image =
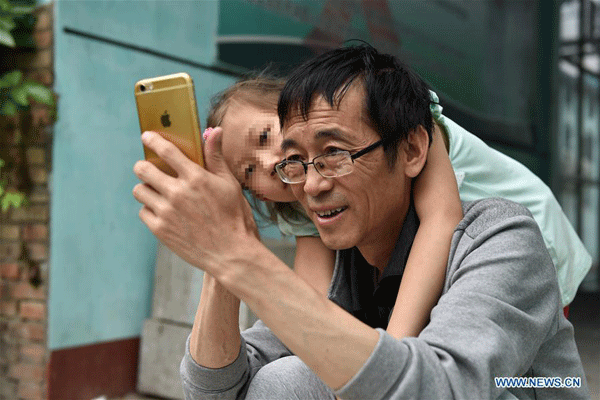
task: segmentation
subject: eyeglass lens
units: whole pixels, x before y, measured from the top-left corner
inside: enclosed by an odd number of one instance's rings
[[[316,157],[313,161],[313,164],[318,173],[325,177],[334,177],[349,174],[352,170],[353,163],[350,154],[346,152],[338,152],[340,153],[328,154]],[[290,161],[281,169],[286,178],[291,182],[300,182],[305,180],[306,178],[307,165],[300,162],[296,162]]]

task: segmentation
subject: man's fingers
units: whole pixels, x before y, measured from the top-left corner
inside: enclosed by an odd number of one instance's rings
[[[198,166],[190,160],[183,152],[172,143],[164,138],[159,133],[148,131],[142,134],[142,140],[143,144],[156,153],[159,157],[176,171],[179,176],[185,176],[187,172],[194,165]]]
[[[164,201],[160,194],[157,193],[153,188],[146,184],[137,184],[133,189],[133,195],[136,200],[142,204],[148,207],[152,210],[158,210],[161,206]]]
[[[159,222],[158,218],[150,208],[144,205],[139,212],[139,217],[142,222],[149,228],[152,233],[156,232]]]
[[[135,174],[139,179],[153,188],[158,192],[166,196],[169,186],[175,183],[176,179],[166,174],[160,170],[152,163],[148,161],[142,160],[135,163],[133,170]]]

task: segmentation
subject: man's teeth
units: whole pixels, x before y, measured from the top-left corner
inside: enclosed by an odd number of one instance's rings
[[[342,207],[335,209],[326,211],[324,212],[317,213],[318,216],[323,217],[327,217],[340,212],[344,210],[344,207]]]

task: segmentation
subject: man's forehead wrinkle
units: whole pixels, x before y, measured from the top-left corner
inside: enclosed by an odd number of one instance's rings
[[[339,104],[333,106],[329,104],[328,100],[322,97],[317,98],[313,103],[308,114],[308,120],[305,120],[303,116],[297,114],[288,120],[285,130],[285,136],[292,136],[296,139],[302,137],[312,141],[319,141],[325,139],[333,139],[352,142],[357,145],[369,140],[363,135],[355,136],[352,132],[358,133],[357,129],[361,124],[355,126],[355,122],[362,122],[363,124],[369,120],[368,115],[363,105],[362,92],[355,86],[351,86],[347,88],[343,101]],[[294,141],[289,141],[282,145],[282,149],[288,149],[294,146],[299,147],[298,143]],[[349,126],[354,126],[353,131],[346,131]],[[355,97],[358,93],[359,98]]]
[[[287,121],[286,125],[288,128],[299,123],[304,123],[309,121],[303,117],[303,116],[299,114],[296,114],[294,115],[288,119],[288,123]]]
[[[346,138],[346,135],[340,130],[336,128],[326,128],[319,130],[315,133],[314,138],[315,140],[326,139],[339,139],[341,140]]]

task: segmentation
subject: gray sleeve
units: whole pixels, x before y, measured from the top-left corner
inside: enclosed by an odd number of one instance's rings
[[[496,399],[503,391],[495,387],[494,377],[522,376],[528,372],[543,343],[555,334],[560,311],[557,283],[553,266],[537,226],[531,217],[519,209],[507,212],[502,208],[477,218],[470,224],[458,228],[454,235],[444,293],[432,311],[429,324],[417,338],[394,339],[381,329],[379,343],[361,370],[335,394],[344,399],[400,399],[413,398],[436,399]],[[557,371],[556,376],[565,376]]]
[[[186,400],[205,399],[244,399],[248,384],[263,365],[282,357],[291,355],[291,353],[260,319],[253,326],[242,333],[242,341],[239,355],[233,363],[222,368],[214,369],[204,367],[196,363],[191,356],[189,348],[189,337],[186,343],[186,350],[180,366],[180,372],[184,394]]]

